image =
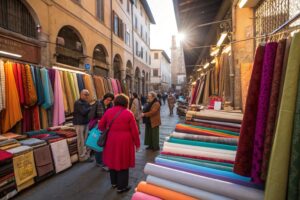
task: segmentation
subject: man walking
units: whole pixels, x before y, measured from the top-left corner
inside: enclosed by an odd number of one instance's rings
[[[88,126],[89,120],[88,115],[90,111],[91,107],[88,102],[89,96],[89,91],[85,89],[83,89],[80,93],[80,99],[79,99],[74,103],[73,124],[75,128],[77,135],[77,142],[79,157],[79,161],[82,162],[86,161],[90,162],[94,161],[90,158],[90,150],[88,150],[85,146],[85,140],[87,136],[88,130]]]
[[[167,99],[170,113],[170,116],[173,116],[173,110],[175,106],[176,100],[174,96],[173,96],[170,92]]]

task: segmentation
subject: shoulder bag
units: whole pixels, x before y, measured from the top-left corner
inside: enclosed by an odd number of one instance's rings
[[[97,145],[101,147],[104,147],[106,143],[107,139],[107,136],[111,126],[114,121],[121,113],[124,109],[121,110],[117,113],[109,124],[107,128],[103,131],[97,142]]]

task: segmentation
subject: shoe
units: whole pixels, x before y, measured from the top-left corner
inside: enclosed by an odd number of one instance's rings
[[[147,150],[151,150],[153,148],[149,146],[145,149]]]
[[[106,166],[102,166],[102,170],[108,172],[109,170],[110,169]]]
[[[131,188],[131,186],[127,186],[126,188],[122,189],[118,189],[117,192],[120,193],[128,192]]]
[[[97,163],[96,162],[96,167],[102,167],[102,165]]]
[[[90,163],[95,161],[93,159],[89,157],[89,158],[84,161],[85,162],[89,162]]]
[[[114,190],[117,186],[118,185],[111,185],[111,186]]]

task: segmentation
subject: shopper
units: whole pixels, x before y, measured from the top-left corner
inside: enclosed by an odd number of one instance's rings
[[[128,106],[129,100],[127,96],[122,93],[115,98],[114,103],[115,106],[107,111],[101,119],[98,126],[100,130],[104,131],[109,125],[113,121],[110,127],[105,147],[103,153],[103,160],[105,164],[109,167],[110,171],[110,175],[111,183],[113,188],[117,188],[118,193],[129,191],[131,187],[128,185],[129,175],[129,168],[133,168],[135,165],[135,151],[138,151],[140,147],[140,141],[139,137],[138,130],[134,116],[130,110],[128,110]]]
[[[170,115],[171,116],[173,116],[173,111],[175,106],[176,100],[176,99],[170,92],[167,99],[168,100],[168,104]]]
[[[155,151],[159,150],[159,126],[161,125],[160,110],[161,105],[157,99],[156,93],[154,92],[149,92],[147,102],[148,100],[148,103],[144,110],[143,114],[142,112],[142,117],[144,117],[145,127],[146,125],[145,134],[145,142],[144,140],[145,145],[149,146],[145,149],[151,149]]]
[[[134,115],[139,131],[140,132],[139,122],[140,122],[141,115],[142,111],[141,102],[139,98],[138,97],[137,93],[133,93],[133,96],[132,101],[130,107],[130,109]]]
[[[162,97],[164,105],[166,104],[166,101],[167,97],[166,93],[163,93]]]
[[[141,95],[141,101],[143,107],[147,102],[147,100],[145,96]]]
[[[93,128],[99,124],[97,124],[104,114],[108,109],[113,107],[113,103],[112,102],[114,99],[114,95],[111,93],[106,93],[103,98],[103,100],[98,100],[93,106],[89,114],[89,120],[90,118],[89,126],[89,130],[93,129]],[[95,152],[96,165],[100,167],[105,171],[109,171],[108,167],[105,166],[102,159],[102,152]]]
[[[89,96],[89,91],[85,89],[83,89],[80,93],[80,99],[79,99],[74,103],[73,124],[75,128],[77,135],[77,144],[78,148],[79,160],[81,162],[86,161],[90,162],[94,161],[90,158],[90,150],[88,150],[85,146],[85,140],[87,136],[88,130],[88,124],[89,122],[88,115],[91,109],[91,107],[88,102]]]

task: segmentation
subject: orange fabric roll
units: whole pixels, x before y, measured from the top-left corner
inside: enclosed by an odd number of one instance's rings
[[[5,76],[6,77],[5,82],[6,90],[5,94],[6,102],[6,108],[3,112],[2,117],[1,115],[2,125],[2,133],[4,133],[8,131],[19,122],[22,118],[22,114],[19,100],[19,96],[14,76],[13,72],[12,63],[10,62],[6,62],[4,66]]]
[[[195,200],[197,199],[190,196],[185,195],[181,193],[176,192],[171,190],[160,187],[146,183],[146,182],[143,181],[138,184],[137,189],[138,192],[142,192],[165,200],[175,200],[173,199],[180,200]]]

